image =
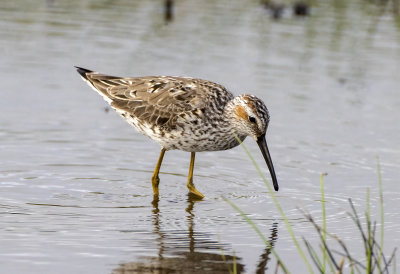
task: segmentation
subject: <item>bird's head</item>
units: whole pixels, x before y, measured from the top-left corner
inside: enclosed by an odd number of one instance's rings
[[[239,96],[234,99],[233,115],[235,116],[235,128],[239,134],[248,136],[252,137],[256,142],[260,136],[265,135],[268,125],[270,119],[268,110],[263,101],[254,96],[248,94]]]
[[[232,113],[235,118],[234,127],[238,134],[241,135],[251,136],[258,144],[269,169],[276,192],[279,188],[274,169],[265,137],[270,118],[268,110],[263,101],[254,96],[245,94],[246,95],[237,96],[233,101]]]

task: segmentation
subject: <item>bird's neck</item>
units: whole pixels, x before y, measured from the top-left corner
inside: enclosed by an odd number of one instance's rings
[[[223,115],[222,114],[223,119],[226,124],[226,126],[232,134],[238,136],[241,141],[243,141],[246,137],[246,135],[241,134],[238,130],[236,125],[237,121],[236,119],[237,119],[236,109],[238,97],[236,97],[232,99],[225,105]]]
[[[227,102],[224,108],[224,116],[226,120],[232,121],[232,118],[235,117],[236,113],[236,103],[237,97],[233,98]]]

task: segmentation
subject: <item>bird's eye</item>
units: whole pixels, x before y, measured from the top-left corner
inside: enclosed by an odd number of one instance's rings
[[[250,116],[249,117],[249,121],[252,123],[256,123],[256,119],[254,117]]]

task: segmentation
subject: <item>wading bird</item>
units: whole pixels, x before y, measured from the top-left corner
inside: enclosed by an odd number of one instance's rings
[[[167,150],[180,150],[191,152],[190,164],[187,185],[190,192],[199,198],[205,197],[195,187],[193,183],[193,171],[196,152],[226,150],[237,146],[248,136],[252,137],[257,143],[269,169],[275,190],[279,189],[273,165],[267,145],[265,136],[270,118],[266,105],[259,98],[246,94],[235,97],[225,87],[213,82],[194,78],[161,76],[139,77],[125,78],[106,75],[82,68],[76,67],[82,78],[108,102],[112,108],[141,133],[149,137],[161,145],[161,152],[151,180],[154,195],[159,195],[159,172],[164,155]]]

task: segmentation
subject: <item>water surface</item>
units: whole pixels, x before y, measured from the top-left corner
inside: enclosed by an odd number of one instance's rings
[[[310,18],[296,18],[288,11],[276,22],[257,1],[176,1],[173,22],[165,23],[162,5],[156,1],[49,1],[39,2],[23,1],[2,3],[0,10],[2,113],[0,117],[0,215],[0,270],[5,273],[77,273],[123,273],[128,270],[145,272],[155,267],[208,270],[224,274],[235,259],[238,269],[251,273],[275,268],[276,260],[262,241],[241,216],[221,198],[226,197],[236,204],[254,220],[292,271],[306,271],[265,185],[241,147],[229,151],[199,153],[196,158],[195,185],[207,198],[203,201],[194,201],[187,197],[186,180],[190,154],[177,151],[167,152],[161,169],[160,200],[153,200],[150,180],[159,152],[158,145],[135,131],[112,111],[106,111],[106,103],[81,80],[72,65],[78,65],[105,73],[124,76],[179,75],[208,79],[222,84],[235,93],[252,93],[263,99],[270,110],[271,120],[267,138],[280,185],[278,198],[297,234],[318,243],[317,235],[311,225],[305,221],[299,208],[311,212],[319,222],[321,211],[319,175],[327,171],[325,180],[328,230],[349,242],[352,252],[362,257],[362,246],[354,225],[347,215],[349,208],[347,199],[351,197],[362,214],[365,208],[366,190],[370,187],[373,218],[379,219],[376,156],[380,157],[384,186],[385,208],[385,249],[388,253],[400,243],[399,187],[400,153],[399,107],[400,63],[399,24],[390,7],[383,8],[363,1],[329,1],[313,6]],[[255,142],[248,138],[245,143],[269,179],[269,173]]]

